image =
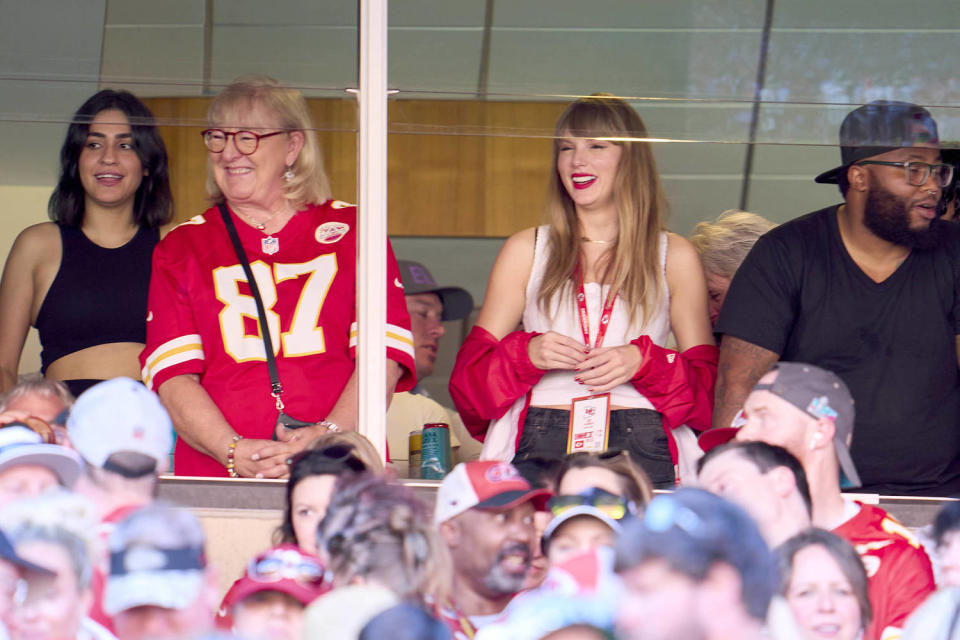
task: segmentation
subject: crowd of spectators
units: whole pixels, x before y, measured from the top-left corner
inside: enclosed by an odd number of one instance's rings
[[[570,454],[560,458],[530,458],[516,464],[491,460],[460,463],[441,481],[432,506],[400,481],[392,464],[385,467],[362,436],[331,432],[291,459],[283,516],[272,540],[264,539],[225,594],[218,588],[220,569],[209,562],[205,529],[190,509],[156,499],[158,476],[166,469],[172,437],[171,421],[155,393],[123,377],[96,384],[73,403],[65,424],[70,446],[47,441],[23,422],[1,427],[0,476],[8,488],[0,512],[0,623],[14,640],[192,638],[478,638],[482,639],[601,638],[943,638],[956,612],[960,508],[948,501],[926,533],[927,545],[880,507],[852,500],[840,492],[840,475],[856,476],[845,447],[854,419],[851,392],[834,374],[805,363],[781,363],[747,396],[747,424],[741,429],[710,433],[714,441],[700,461],[694,485],[655,495],[649,477],[628,451]],[[935,581],[930,555],[937,559],[939,582]]]
[[[159,228],[171,215],[165,150],[148,109],[128,92],[101,91],[77,111],[61,153],[62,176],[49,208],[53,222],[29,228],[17,239],[0,286],[0,560],[0,635],[19,640],[146,640],[152,638],[532,640],[789,638],[851,640],[953,638],[960,626],[960,506],[948,501],[928,528],[911,530],[878,505],[844,494],[845,489],[945,497],[960,493],[960,227],[947,223],[955,213],[954,155],[941,154],[936,122],[922,106],[883,100],[854,109],[840,127],[841,165],[815,178],[839,186],[844,202],[776,227],[756,214],[733,210],[697,227],[690,240],[664,230],[666,204],[645,124],[627,102],[599,93],[571,103],[556,124],[547,224],[508,238],[494,267],[484,303],[458,354],[449,387],[457,410],[441,406],[416,382],[432,374],[445,321],[467,319],[475,307],[465,289],[440,286],[423,264],[386,257],[387,290],[387,463],[357,425],[356,207],[334,200],[304,96],[265,77],[244,77],[214,98],[202,140],[208,151],[210,209],[165,235]],[[192,510],[157,499],[161,474],[284,479],[280,523],[222,594],[204,526]],[[427,423],[447,426],[453,462],[429,503],[398,478],[417,474],[410,433]],[[12,384],[28,325],[41,328],[45,376]],[[112,307],[87,306],[68,331],[63,314],[104,289]],[[114,266],[97,268],[99,254],[116,250]]]

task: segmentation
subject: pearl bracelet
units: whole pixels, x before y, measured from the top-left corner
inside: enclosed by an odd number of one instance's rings
[[[243,439],[243,435],[235,434],[228,446],[226,469],[227,469],[229,477],[234,478],[240,477],[236,471],[235,456],[236,449],[239,441]]]

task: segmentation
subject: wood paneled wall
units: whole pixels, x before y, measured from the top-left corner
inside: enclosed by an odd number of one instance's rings
[[[397,100],[390,102],[388,152],[389,234],[399,236],[502,237],[542,221],[551,160],[550,131],[565,105],[553,102],[533,103]],[[144,98],[157,118],[168,150],[177,221],[184,221],[207,208],[204,189],[207,154],[199,135],[205,124],[209,98]],[[308,99],[335,198],[356,202],[357,168],[356,102],[351,99]]]

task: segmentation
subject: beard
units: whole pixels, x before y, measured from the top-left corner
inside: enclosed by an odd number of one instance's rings
[[[910,227],[910,212],[908,204],[902,199],[880,186],[871,186],[867,195],[864,213],[864,224],[869,230],[882,239],[895,244],[913,249],[927,250],[940,246],[943,236],[940,232],[940,226],[944,223],[938,218],[934,218],[926,228],[917,229]]]
[[[485,586],[492,592],[506,595],[516,593],[522,590],[526,581],[526,575],[530,565],[530,551],[529,546],[521,543],[506,544],[499,550],[495,562],[486,575],[484,581]],[[504,566],[502,562],[507,555],[524,555],[526,559],[526,570],[521,573],[512,572]]]

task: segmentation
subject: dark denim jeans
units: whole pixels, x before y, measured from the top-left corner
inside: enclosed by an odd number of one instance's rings
[[[673,489],[675,480],[674,467],[660,413],[653,410],[645,409],[622,409],[611,411],[611,430],[609,438],[609,449],[621,449],[629,451],[632,459],[642,467],[650,477],[656,488]],[[569,419],[569,411],[532,407],[528,411],[519,443],[514,459],[519,460],[533,456],[563,458],[566,454]]]

